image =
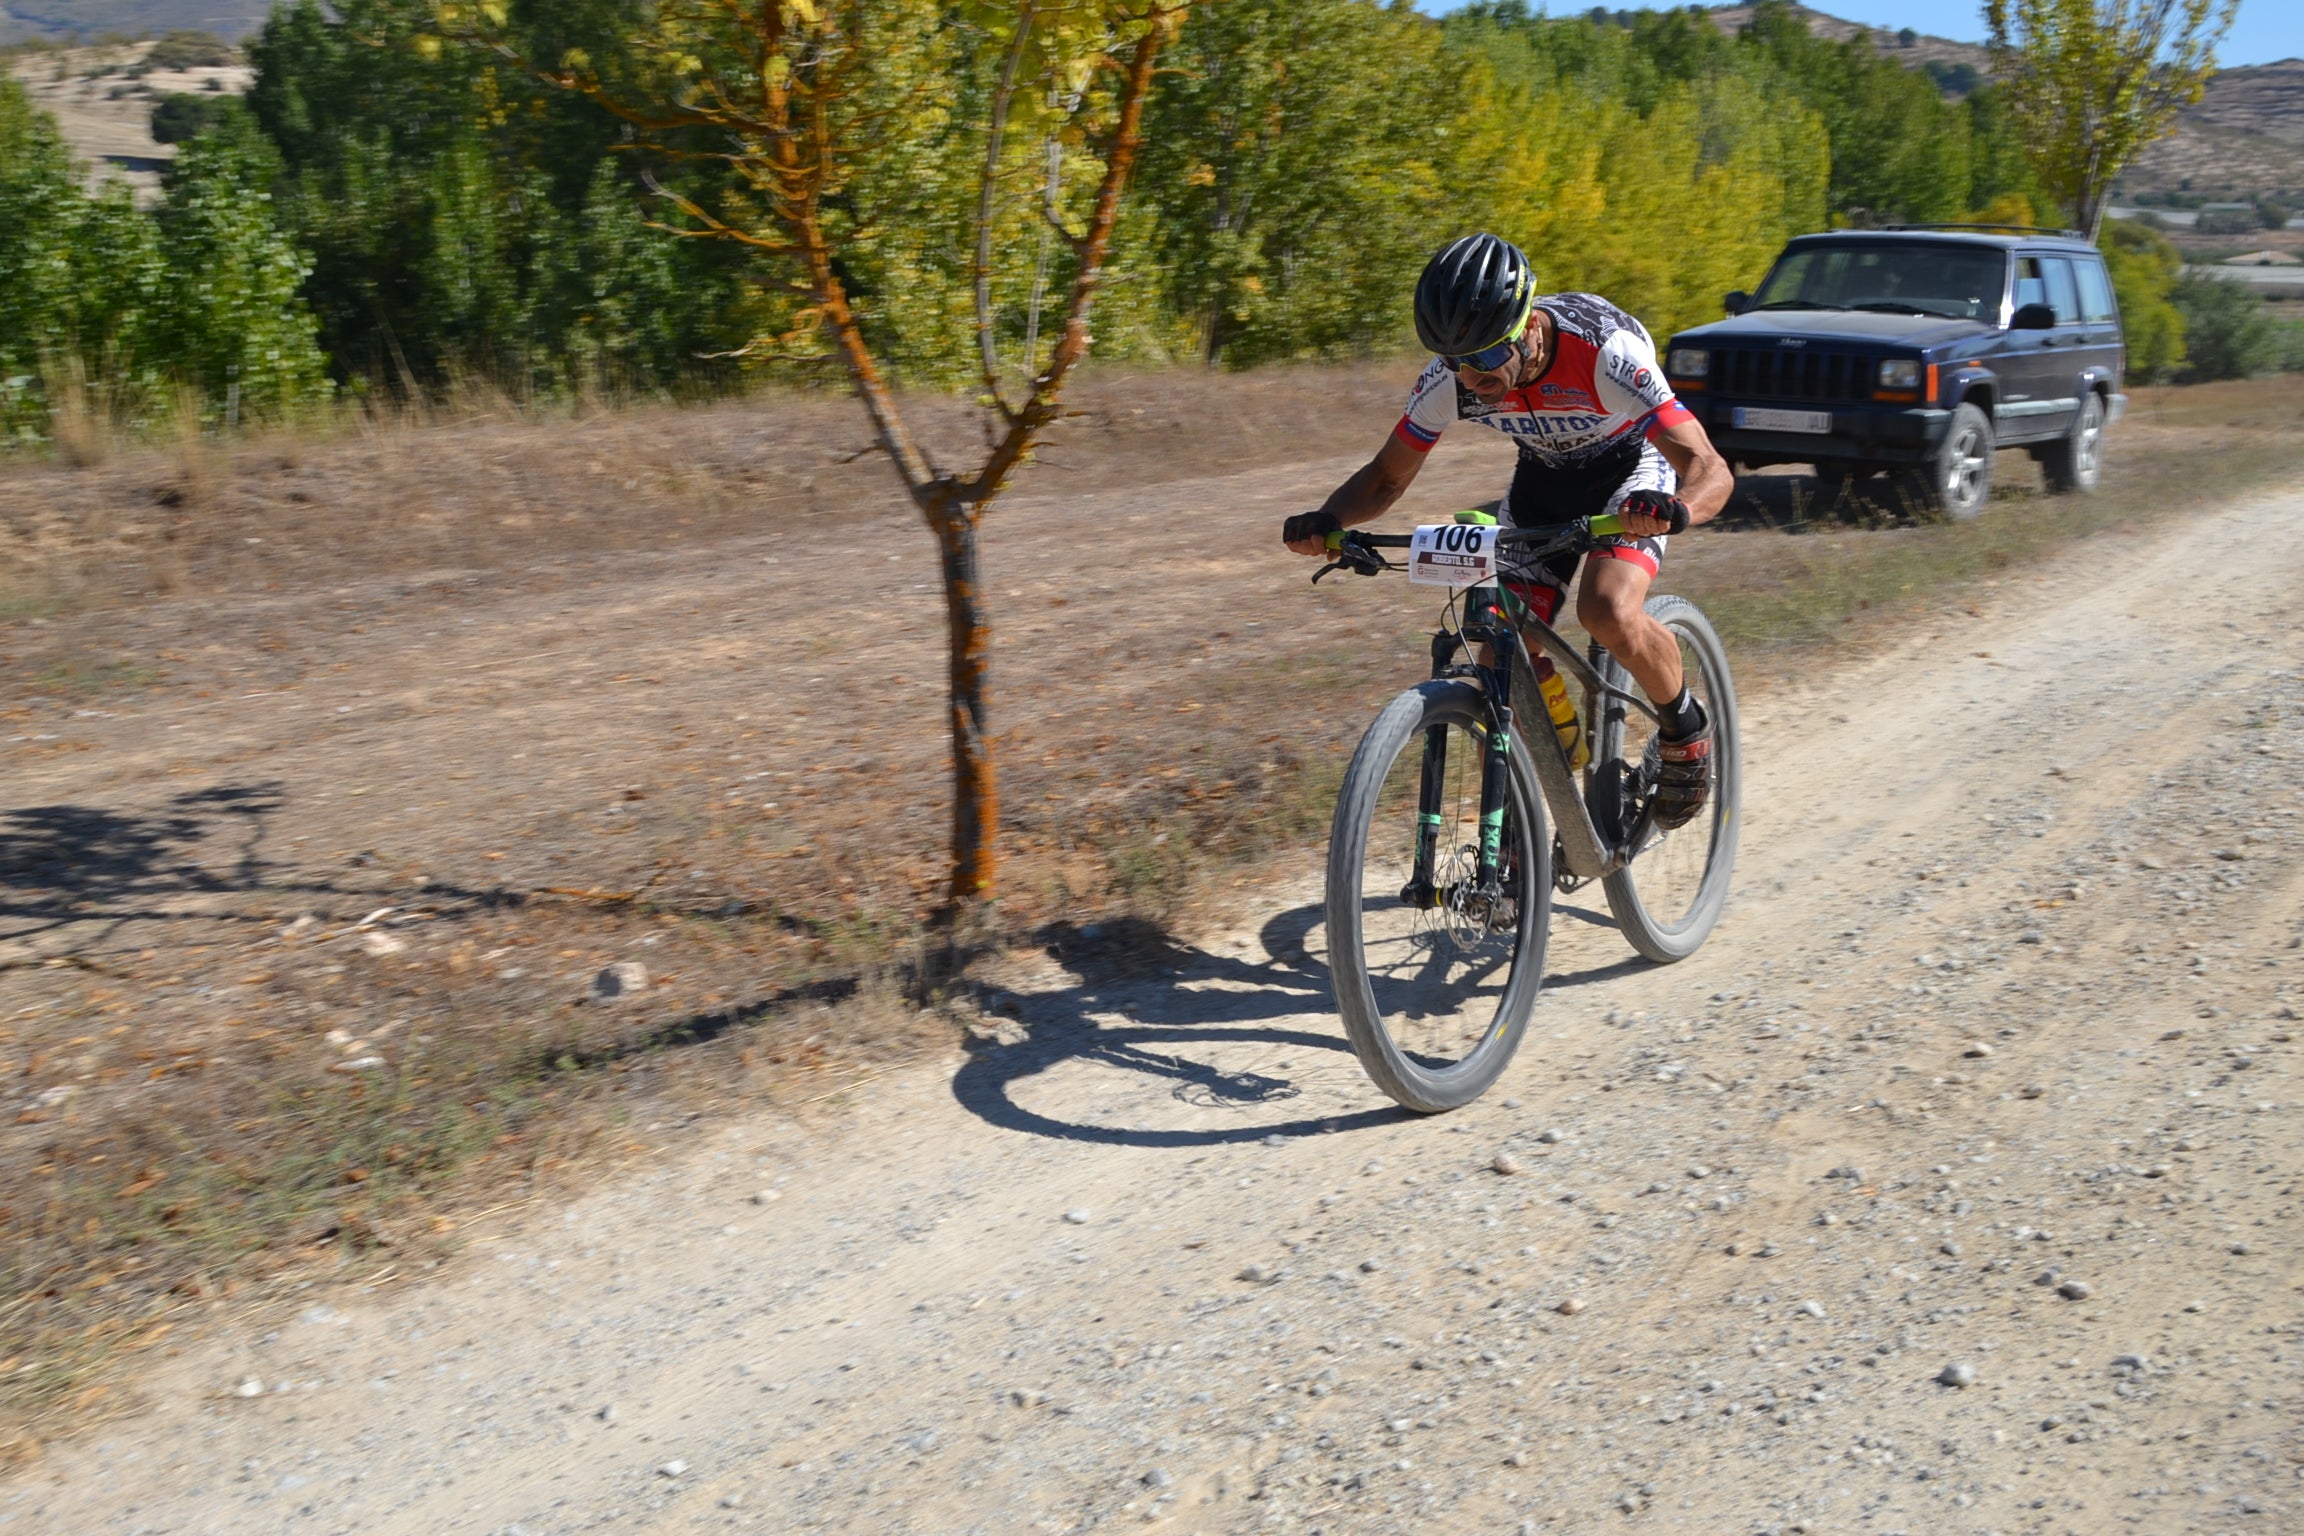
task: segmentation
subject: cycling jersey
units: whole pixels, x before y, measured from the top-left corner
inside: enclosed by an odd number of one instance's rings
[[[1449,424],[1462,419],[1503,432],[1514,439],[1523,458],[1550,468],[1582,468],[1610,458],[1636,459],[1633,445],[1693,417],[1676,399],[1658,364],[1652,339],[1639,321],[1595,294],[1569,293],[1539,297],[1534,304],[1551,315],[1557,329],[1553,356],[1542,376],[1489,405],[1460,383],[1447,363],[1435,357],[1416,382],[1396,432],[1411,447],[1428,452]]]
[[[1665,430],[1692,417],[1665,381],[1649,334],[1637,319],[1595,294],[1567,293],[1539,297],[1534,303],[1555,321],[1554,351],[1544,374],[1489,405],[1458,382],[1454,370],[1436,356],[1416,381],[1395,434],[1412,448],[1427,453],[1450,423],[1466,420],[1505,433],[1519,446],[1519,464],[1499,514],[1505,526],[1537,526],[1615,511],[1632,489],[1675,490],[1676,475],[1652,441]],[[1511,559],[1505,565],[1517,591],[1524,581],[1550,587],[1555,598],[1578,564],[1573,555],[1534,565]],[[1602,541],[1593,557],[1628,559],[1657,574],[1666,540],[1626,536]]]

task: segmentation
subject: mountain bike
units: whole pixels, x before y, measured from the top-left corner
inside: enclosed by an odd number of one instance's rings
[[[1687,681],[1713,723],[1713,779],[1707,808],[1676,830],[1659,825],[1651,809],[1660,765],[1657,706],[1597,643],[1582,655],[1501,581],[1505,555],[1527,566],[1624,530],[1612,513],[1546,528],[1500,529],[1483,513],[1403,534],[1332,533],[1330,559],[1313,580],[1340,569],[1369,577],[1391,569],[1453,590],[1431,645],[1431,679],[1396,696],[1367,729],[1348,767],[1334,814],[1327,871],[1326,926],[1334,996],[1354,1050],[1374,1083],[1407,1109],[1432,1114],[1468,1104],[1495,1082],[1520,1044],[1541,987],[1553,896],[1599,881],[1620,931],[1638,953],[1659,963],[1684,959],[1705,941],[1725,907],[1738,835],[1741,757],[1735,692],[1720,639],[1699,608],[1680,596],[1651,596],[1645,610],[1678,639]],[[1580,785],[1565,726],[1545,705],[1530,640],[1583,692],[1574,722],[1592,751]],[[1405,568],[1383,551],[1407,550]]]

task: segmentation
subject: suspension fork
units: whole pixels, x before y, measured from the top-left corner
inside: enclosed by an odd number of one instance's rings
[[[1447,748],[1447,727],[1438,725],[1425,731],[1419,791],[1418,812],[1413,876],[1401,895],[1402,902],[1417,910],[1431,911],[1439,903],[1435,872],[1443,819]],[[1444,629],[1433,636],[1431,644],[1432,677],[1441,677],[1463,645],[1462,637]]]
[[[1497,589],[1483,587],[1470,590],[1465,596],[1467,638],[1471,638],[1474,622],[1488,634],[1491,663],[1480,668],[1491,715],[1487,749],[1483,754],[1480,805],[1480,839],[1475,888],[1484,893],[1499,891],[1504,825],[1509,799],[1510,765],[1513,731],[1513,657],[1520,647],[1510,642]]]

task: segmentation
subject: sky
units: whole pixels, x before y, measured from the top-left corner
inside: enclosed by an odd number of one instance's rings
[[[1808,0],[1813,8],[1847,20],[1892,30],[1909,26],[1922,33],[1982,43],[1985,35],[1982,4],[1943,0]],[[2296,0],[2243,0],[2238,20],[2218,51],[2219,63],[2229,66],[2269,63],[2283,58],[2304,57],[2304,4]],[[1464,0],[1419,0],[1418,8],[1431,15],[1457,9]],[[1574,14],[1591,8],[1568,0],[1552,0],[1547,9],[1556,14]],[[1633,8],[1624,0],[1612,0],[1610,8]]]

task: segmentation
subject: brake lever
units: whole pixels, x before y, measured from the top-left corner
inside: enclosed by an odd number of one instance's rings
[[[1345,569],[1364,577],[1371,577],[1384,571],[1398,568],[1374,550],[1346,541],[1332,551],[1339,557],[1322,567],[1311,579],[1315,585],[1326,575],[1338,569]]]

